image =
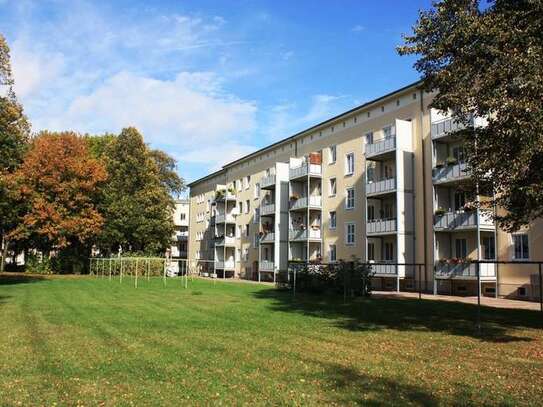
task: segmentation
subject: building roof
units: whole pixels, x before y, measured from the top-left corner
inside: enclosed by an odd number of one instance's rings
[[[192,182],[187,186],[191,187],[206,180],[214,177],[225,171],[225,169],[245,160],[262,153],[277,146],[291,141],[307,133],[315,130],[322,126],[326,125],[337,120],[342,117],[350,114],[378,103],[394,95],[405,91],[410,88],[416,88],[422,85],[423,80],[419,80],[370,101],[360,105],[317,124],[288,137],[271,144],[224,165],[222,169]]]

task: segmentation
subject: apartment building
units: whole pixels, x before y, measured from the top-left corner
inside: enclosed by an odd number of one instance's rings
[[[172,238],[172,244],[170,250],[171,258],[188,259],[189,227],[189,219],[190,201],[187,199],[177,199],[175,202],[175,208],[173,214],[173,218],[175,229],[174,235]]]
[[[413,288],[419,283],[429,291],[457,294],[469,294],[477,290],[476,268],[466,259],[516,261],[518,265],[481,265],[481,289],[485,295],[530,296],[534,294],[518,288],[522,281],[533,281],[534,269],[521,264],[525,260],[542,260],[543,223],[538,221],[513,236],[497,229],[488,213],[473,207],[473,201],[488,199],[492,191],[480,191],[471,181],[464,160],[463,140],[451,137],[450,132],[459,125],[450,117],[428,107],[433,97],[414,83],[328,120],[225,165],[222,169],[190,184],[190,230],[189,258],[211,266],[217,276],[273,280],[279,271],[286,270],[289,260],[319,260],[330,262],[355,257],[375,262],[375,287],[388,289]],[[410,263],[424,263],[420,276]],[[474,121],[473,125],[485,125]]]

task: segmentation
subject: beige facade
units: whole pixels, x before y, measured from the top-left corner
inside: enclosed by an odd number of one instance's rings
[[[171,257],[176,258],[184,259],[188,258],[189,230],[189,222],[190,218],[189,214],[190,210],[190,201],[187,199],[177,199],[175,202],[175,206],[173,216],[175,231],[170,251]]]
[[[512,281],[533,281],[534,268],[522,264],[523,260],[543,260],[541,249],[543,226],[539,221],[514,236],[497,230],[488,214],[480,210],[471,210],[469,203],[475,199],[485,200],[485,194],[474,190],[463,161],[462,140],[453,139],[446,133],[457,126],[453,120],[429,108],[432,95],[421,90],[416,83],[347,112],[226,165],[219,171],[190,184],[190,231],[189,257],[211,265],[219,277],[275,278],[276,273],[286,269],[288,260],[318,260],[328,262],[353,257],[375,261],[376,284],[391,288],[414,287],[418,282],[418,269],[404,264],[421,263],[420,284],[430,290],[460,294],[472,292],[475,280],[474,265],[465,263],[464,259],[518,260],[518,265],[480,265],[483,293],[494,295],[496,286],[500,295],[515,296],[520,293]]]

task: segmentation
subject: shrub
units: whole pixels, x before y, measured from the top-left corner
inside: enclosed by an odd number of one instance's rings
[[[29,273],[42,274],[53,274],[53,269],[51,260],[47,257],[43,257],[34,255],[28,255],[25,262],[25,271]]]

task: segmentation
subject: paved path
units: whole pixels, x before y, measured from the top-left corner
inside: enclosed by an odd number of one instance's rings
[[[486,306],[499,308],[518,309],[532,310],[539,311],[541,305],[537,302],[533,302],[498,298],[486,297],[482,296],[481,299],[481,304]],[[422,293],[422,298],[428,300],[436,300],[456,302],[471,304],[477,304],[477,296],[471,296],[464,297],[456,296],[423,294]],[[418,293],[408,292],[373,291],[372,296],[383,298],[418,298]]]

